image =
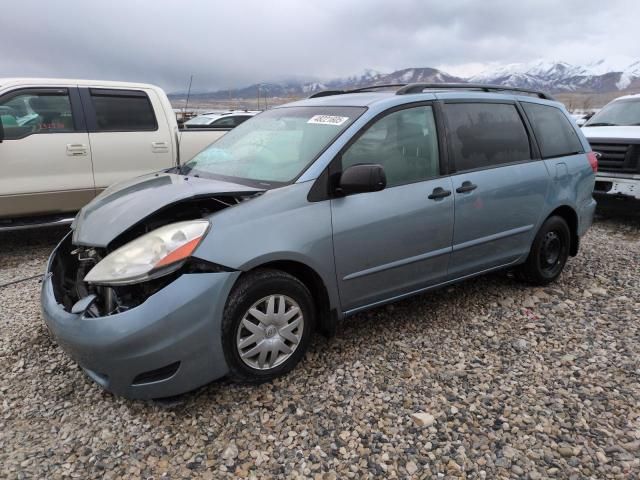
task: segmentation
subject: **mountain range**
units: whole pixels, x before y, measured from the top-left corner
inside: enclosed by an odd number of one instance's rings
[[[352,89],[372,85],[421,82],[429,83],[464,82],[494,84],[543,90],[552,93],[568,92],[585,93],[602,93],[640,89],[640,60],[622,67],[601,60],[584,65],[575,65],[560,61],[538,61],[530,63],[517,63],[494,67],[474,76],[464,78],[455,76],[435,68],[425,67],[407,68],[388,73],[384,73],[369,69],[357,75],[324,81],[312,80],[291,80],[279,82],[255,84],[237,89],[192,93],[191,97],[194,101],[236,98],[256,98],[259,90],[262,97],[273,98],[301,98],[322,90],[343,89]],[[175,99],[183,98],[185,93],[181,92],[169,95]]]

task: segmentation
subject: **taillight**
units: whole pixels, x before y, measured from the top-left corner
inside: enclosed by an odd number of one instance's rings
[[[590,165],[594,173],[597,173],[598,169],[598,155],[594,152],[592,151],[587,153],[587,157]]]

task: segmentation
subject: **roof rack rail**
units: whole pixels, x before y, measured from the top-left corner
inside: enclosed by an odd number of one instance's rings
[[[368,91],[386,88],[391,88],[404,87],[408,85],[405,83],[396,83],[394,84],[386,84],[374,85],[347,90],[326,90],[317,92],[309,96],[308,98],[317,98],[326,96],[330,96],[343,94],[368,92]]]
[[[371,90],[387,88],[405,87],[408,84],[404,83],[394,83],[390,84],[382,84],[363,87],[347,91],[350,93],[353,93],[366,92]]]
[[[347,92],[344,90],[324,90],[314,93],[308,97],[309,99],[335,95],[343,94]]]
[[[512,92],[523,93],[536,96],[542,99],[551,100],[555,100],[552,96],[542,91],[499,85],[468,83],[412,83],[404,86],[396,91],[396,95],[421,93],[425,90],[429,89],[444,90],[454,89],[469,90],[478,90],[486,92]]]

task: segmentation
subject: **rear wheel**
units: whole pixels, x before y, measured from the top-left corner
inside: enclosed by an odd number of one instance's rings
[[[230,295],[225,310],[223,322],[223,346],[231,377],[238,381],[252,383],[264,382],[286,373],[294,368],[304,355],[315,326],[315,315],[312,297],[306,286],[296,278],[282,271],[265,269],[252,272],[241,278]]]
[[[552,216],[546,220],[536,235],[529,255],[525,263],[521,266],[519,271],[521,278],[529,283],[537,285],[546,285],[556,280],[561,273],[569,256],[571,237],[569,228],[565,220],[559,216]]]

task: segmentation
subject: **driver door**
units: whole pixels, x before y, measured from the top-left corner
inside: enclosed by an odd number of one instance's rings
[[[38,89],[31,88],[11,91],[0,97],[0,111],[4,132],[4,140],[0,145],[0,166],[2,170],[0,177],[0,218],[6,218],[77,211],[95,196],[90,144],[81,110],[76,88],[54,88]]]
[[[364,131],[336,160],[338,171],[359,163],[377,163],[384,167],[387,178],[387,186],[383,191],[357,194],[331,200],[335,263],[342,307],[347,313],[422,289],[440,282],[446,278],[452,242],[454,205],[451,178],[441,175],[437,128],[432,107],[428,104],[394,111],[385,114]]]

